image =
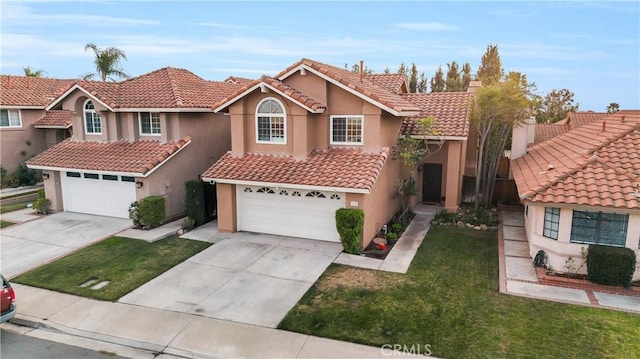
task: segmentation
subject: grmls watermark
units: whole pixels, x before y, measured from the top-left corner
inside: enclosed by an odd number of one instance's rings
[[[413,344],[409,345],[395,344],[383,344],[380,349],[382,356],[391,356],[395,357],[410,356],[420,355],[427,356],[431,356],[432,352],[431,348],[431,344]]]

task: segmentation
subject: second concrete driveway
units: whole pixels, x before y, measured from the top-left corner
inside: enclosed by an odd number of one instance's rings
[[[66,212],[62,212],[39,219],[2,229],[0,242],[1,248],[1,270],[6,277],[11,278],[64,255],[109,236],[131,226],[131,220]]]
[[[205,316],[220,319],[275,328],[288,312],[341,252],[342,248],[340,243],[241,232],[210,247],[120,299],[120,302]]]

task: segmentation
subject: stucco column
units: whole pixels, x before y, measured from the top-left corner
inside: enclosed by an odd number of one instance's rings
[[[461,153],[461,141],[448,141],[446,180],[445,187],[446,185],[445,197],[446,195],[445,204],[445,209],[448,211],[455,211],[458,209],[459,199],[459,188],[461,177],[460,159]]]
[[[305,110],[301,115],[294,109],[291,117],[291,123],[293,130],[293,136],[289,138],[291,138],[293,142],[293,149],[295,158],[300,159],[306,159],[308,152],[308,132],[307,134],[308,121]]]
[[[231,140],[231,150],[233,156],[240,156],[244,154],[245,150],[245,137],[244,114],[244,110],[242,104],[243,101],[238,101],[238,102],[230,106],[230,110]],[[252,124],[255,122],[253,121],[246,121]]]
[[[49,199],[50,203],[49,210],[52,212],[59,212],[63,210],[62,190],[61,185],[61,177],[60,179],[61,172],[57,171],[43,171],[43,176],[48,173],[49,179],[43,179],[46,199]]]
[[[216,184],[217,198],[218,228],[219,231],[228,232],[237,232],[237,221],[236,198],[236,186],[231,184],[218,183]]]

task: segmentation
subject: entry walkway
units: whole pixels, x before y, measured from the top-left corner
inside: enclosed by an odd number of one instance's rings
[[[611,292],[604,287],[590,284],[581,288],[572,288],[541,283],[535,269],[532,264],[533,260],[529,253],[529,245],[524,227],[524,218],[522,210],[516,209],[502,209],[501,214],[501,224],[499,228],[499,282],[500,291],[503,293],[531,298],[547,300],[640,313],[640,296],[616,294]]]

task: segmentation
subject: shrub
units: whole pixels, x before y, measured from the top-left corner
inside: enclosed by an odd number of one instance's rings
[[[398,238],[398,237],[397,233],[393,232],[389,232],[387,235],[387,239],[394,240]]]
[[[609,285],[622,285],[629,288],[636,265],[636,259],[634,251],[628,248],[623,248],[597,245],[593,245],[589,247],[587,255],[587,279],[595,283]]]
[[[364,212],[359,209],[340,208],[336,212],[336,226],[345,252],[353,254],[359,254],[362,249],[360,243],[363,229],[364,219]]]
[[[200,226],[206,222],[207,216],[205,202],[205,195],[204,182],[192,180],[185,182],[185,189],[186,193],[185,198],[185,214],[195,221],[195,226]]]
[[[143,198],[139,201],[139,205],[138,212],[140,217],[140,221],[145,228],[153,228],[159,226],[164,221],[165,217],[165,201],[164,197],[160,196],[150,196]]]
[[[392,223],[391,226],[391,231],[394,232],[398,233],[398,232],[402,231],[403,227],[404,226],[400,223]]]
[[[28,167],[22,163],[20,163],[17,169],[14,173],[13,176],[17,182],[18,186],[31,186],[36,184],[36,172]]]
[[[132,202],[128,210],[129,214],[129,218],[133,221],[134,228],[142,228],[143,226],[142,222],[141,221],[139,210],[139,202],[137,201],[133,201],[135,202]]]
[[[457,213],[455,212],[451,212],[444,210],[442,210],[436,214],[435,219],[434,217],[434,222],[438,224],[451,223],[455,223],[458,221],[459,217]]]
[[[48,214],[49,204],[50,206],[50,200],[46,198],[39,198],[33,203],[33,208],[37,213],[42,214]]]
[[[193,229],[195,225],[195,221],[193,218],[189,217],[185,217],[182,222],[181,228],[188,231]]]
[[[38,194],[39,198],[46,198],[45,190],[44,189],[40,189],[39,191],[38,189]]]

